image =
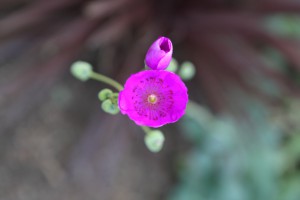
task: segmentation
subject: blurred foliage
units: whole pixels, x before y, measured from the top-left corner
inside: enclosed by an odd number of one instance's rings
[[[187,114],[182,124],[182,132],[187,139],[192,142],[193,146],[188,155],[181,158],[178,163],[178,173],[180,181],[176,188],[171,195],[170,200],[261,200],[269,199],[276,200],[300,200],[300,170],[299,166],[300,156],[300,140],[299,129],[293,135],[286,135],[279,126],[275,126],[276,122],[273,119],[273,124],[260,117],[253,120],[255,125],[251,126],[225,117],[214,117],[207,111],[194,103],[190,103]],[[256,109],[253,105],[252,109]],[[295,113],[299,116],[299,112]]]
[[[265,23],[268,29],[271,31],[283,36],[286,36],[294,38],[299,38],[300,36],[300,25],[299,27],[300,20],[300,16],[296,15],[278,14],[277,15],[273,15],[265,19]]]
[[[284,97],[284,106],[267,108],[248,99],[240,99],[246,106],[248,119],[243,118],[235,119],[228,116],[215,116],[207,110],[194,102],[190,102],[186,115],[181,124],[181,128],[184,138],[192,144],[187,154],[179,156],[176,170],[178,175],[179,183],[171,192],[169,200],[295,200],[300,200],[300,102],[296,99]],[[264,21],[266,26],[273,34],[277,34],[286,39],[296,39],[300,37],[300,17],[295,15],[276,14],[265,18]],[[271,68],[283,72],[290,72],[289,63],[278,50],[268,47],[263,49],[262,54]],[[257,77],[255,84],[264,89],[266,93],[273,93],[278,95],[278,86],[269,80]],[[299,81],[298,73],[291,73],[290,78]]]

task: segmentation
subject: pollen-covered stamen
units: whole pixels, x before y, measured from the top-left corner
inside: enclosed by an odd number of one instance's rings
[[[150,94],[147,99],[150,104],[155,104],[156,103],[158,99],[156,95],[154,94]]]

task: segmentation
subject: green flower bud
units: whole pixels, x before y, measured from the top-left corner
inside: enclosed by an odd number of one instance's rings
[[[85,81],[89,79],[92,72],[92,67],[89,63],[82,61],[77,61],[71,65],[71,72],[73,76],[82,81]]]
[[[104,112],[105,111],[107,113],[112,114],[114,115],[119,113],[120,110],[119,109],[118,105],[113,103],[112,103],[111,99],[106,99],[108,100],[104,100],[101,105],[101,106]]]
[[[178,73],[180,77],[184,80],[191,80],[194,76],[196,72],[196,69],[193,63],[186,61],[187,62],[183,62]]]
[[[164,143],[165,138],[162,132],[158,130],[153,130],[149,132],[148,132],[145,136],[144,140],[147,147],[151,152],[155,153],[159,152],[162,148]]]
[[[112,103],[117,105],[118,103],[119,93],[113,93],[110,98],[112,102]]]
[[[173,57],[169,65],[166,69],[167,71],[176,72],[178,68],[178,63],[176,59],[174,58]]]
[[[98,93],[98,97],[100,101],[103,101],[109,99],[112,94],[113,94],[112,90],[108,89],[103,89]]]

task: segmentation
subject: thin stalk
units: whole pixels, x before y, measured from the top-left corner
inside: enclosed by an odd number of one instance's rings
[[[92,72],[90,76],[90,78],[91,78],[98,81],[105,83],[113,87],[119,91],[123,90],[123,86],[121,84],[114,80],[108,77],[98,73],[94,72]]]
[[[149,127],[144,126],[140,126],[146,134],[150,134],[151,130]]]

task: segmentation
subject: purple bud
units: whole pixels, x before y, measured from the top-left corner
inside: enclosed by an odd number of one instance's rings
[[[165,37],[159,37],[150,47],[146,55],[145,62],[147,66],[153,70],[163,70],[167,68],[172,58],[173,48],[172,43],[170,39]]]

